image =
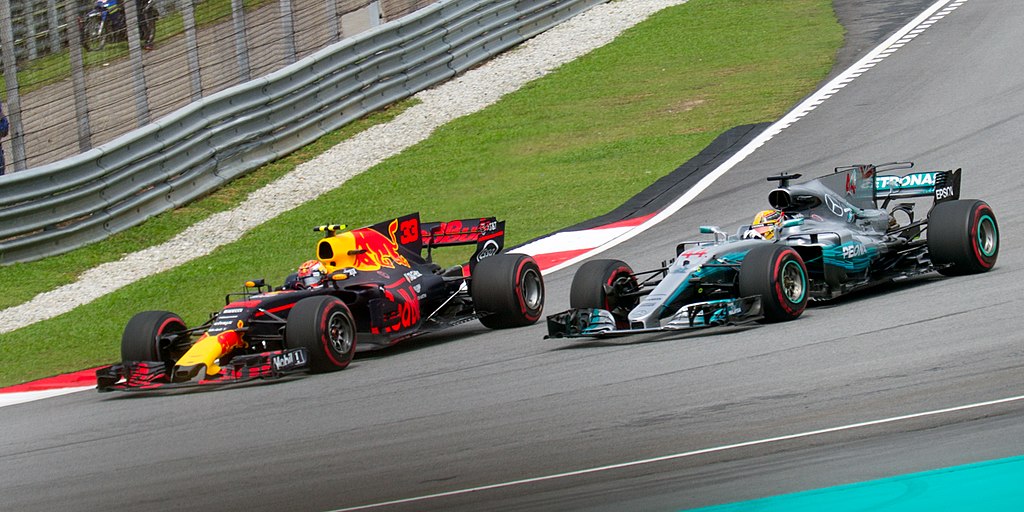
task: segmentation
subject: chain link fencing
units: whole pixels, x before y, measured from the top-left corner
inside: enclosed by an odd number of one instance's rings
[[[276,71],[328,45],[424,7],[437,0],[100,0],[96,2],[0,0],[0,54],[3,64],[0,92],[3,108],[11,123],[10,136],[1,142],[7,156],[6,173],[41,166],[84,152],[218,91]]]

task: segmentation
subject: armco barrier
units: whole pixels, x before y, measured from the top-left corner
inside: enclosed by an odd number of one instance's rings
[[[257,167],[290,152],[366,114],[447,79],[605,0],[444,0],[407,16],[332,45],[273,74],[223,91],[189,105],[157,121],[89,151],[61,161],[10,175],[0,176],[0,264],[28,261],[72,250],[138,224],[148,218],[188,202]]]

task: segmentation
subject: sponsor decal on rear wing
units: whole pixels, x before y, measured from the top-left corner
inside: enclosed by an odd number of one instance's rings
[[[889,175],[875,175],[875,191],[876,197],[880,197],[894,199],[933,196],[936,203],[959,198],[961,168],[953,171],[927,171],[899,176]]]
[[[476,248],[467,265],[470,274],[480,260],[498,254],[504,246],[504,239],[505,221],[499,221],[494,217],[471,219],[460,219],[443,222],[430,222],[422,223],[420,228],[422,245],[427,248],[427,260],[431,259],[431,250],[436,247],[476,244]]]
[[[420,224],[422,243],[426,246],[436,247],[458,245],[467,245],[476,243],[481,237],[500,230],[499,225],[504,225],[492,217],[487,218],[465,219],[452,220],[443,222],[425,222]]]

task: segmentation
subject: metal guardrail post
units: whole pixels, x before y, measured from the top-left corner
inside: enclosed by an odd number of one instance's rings
[[[24,10],[23,14],[24,18],[24,25],[26,32],[24,39],[28,53],[28,60],[35,60],[38,56],[36,37],[36,31],[33,8],[33,4],[27,2],[24,6]]]
[[[381,23],[381,9],[380,0],[375,0],[370,3],[368,7],[369,11],[369,18],[371,27],[379,26]]]
[[[130,0],[121,2],[124,11],[127,29],[129,52],[131,63],[135,96],[137,124],[141,127],[149,123],[150,115],[144,66],[140,41],[140,33],[138,19],[138,8],[135,1]]]
[[[66,19],[68,28],[67,35],[70,68],[74,98],[75,115],[77,122],[77,130],[79,151],[83,153],[91,148],[91,132],[89,116],[88,97],[86,86],[80,30],[77,22],[78,18],[74,12],[67,12]]]
[[[9,119],[11,140],[12,154],[9,160],[13,165],[13,171],[20,171],[25,169],[25,155],[23,127],[21,117],[21,104],[18,83],[12,14],[9,0],[0,0],[0,56],[3,62],[3,72],[6,86],[7,98],[5,113]]]
[[[47,0],[48,27],[48,36],[51,53],[57,53],[61,51],[60,27],[59,22],[60,16],[56,0]]]
[[[251,72],[248,55],[246,27],[246,17],[244,4],[243,0],[231,0],[232,10],[233,26],[235,34],[235,42],[236,58],[238,65],[238,83],[248,82],[251,78]]]
[[[203,92],[200,69],[199,54],[193,0],[180,0],[180,10],[182,15],[185,34],[186,55],[191,87],[190,92],[190,98],[193,102],[202,98]]]
[[[336,42],[341,38],[340,19],[337,8],[337,0],[326,0],[325,5],[325,16],[327,20],[329,37],[328,40],[330,44]]]
[[[294,14],[291,0],[279,0],[280,9],[282,38],[281,40],[282,44],[283,59],[286,64],[291,64],[295,62],[297,57],[294,30]]]

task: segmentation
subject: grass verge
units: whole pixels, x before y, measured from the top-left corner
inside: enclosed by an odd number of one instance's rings
[[[418,209],[427,220],[493,214],[508,221],[507,243],[511,245],[605,213],[691,157],[726,129],[737,125],[775,120],[827,75],[843,36],[828,0],[693,0],[662,12],[630,30],[610,44],[530,84],[483,111],[445,125],[429,139],[388,160],[329,193],[252,230],[239,241],[181,267],[144,280],[59,317],[0,336],[0,386],[118,360],[121,329],[133,313],[151,308],[178,312],[191,325],[200,323],[221,306],[225,292],[239,289],[245,279],[263,277],[277,283],[302,260],[311,257],[316,239],[309,227],[334,221],[359,226]],[[28,265],[3,270],[29,278]]]
[[[337,144],[374,125],[388,122],[419,101],[409,99],[372,114],[331,133],[286,157],[263,166],[235,180],[207,196],[186,206],[158,215],[141,225],[75,251],[37,261],[0,267],[0,305],[0,310],[26,302],[38,294],[72,282],[83,272],[102,263],[117,260],[123,255],[165,242],[192,225],[216,213],[236,207],[252,192],[295,169],[297,165],[310,160]]]

